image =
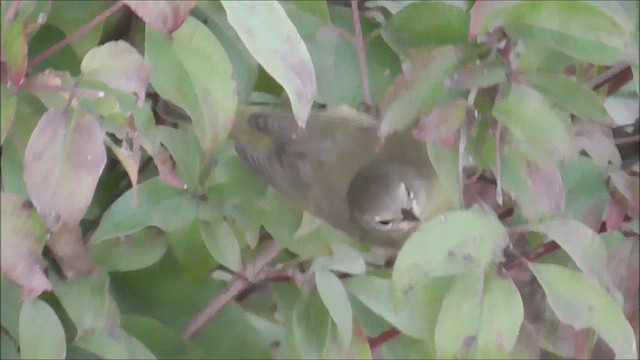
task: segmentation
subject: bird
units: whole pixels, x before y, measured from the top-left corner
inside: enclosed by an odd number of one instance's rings
[[[257,175],[279,192],[298,209],[311,213],[352,238],[375,247],[397,250],[423,222],[452,208],[453,203],[448,197],[429,159],[426,145],[415,139],[410,131],[393,133],[379,147],[378,122],[374,115],[345,106],[332,108],[313,109],[304,128],[299,127],[292,112],[284,108],[275,107],[256,109],[245,108],[238,111],[230,137],[234,140],[236,153]]]

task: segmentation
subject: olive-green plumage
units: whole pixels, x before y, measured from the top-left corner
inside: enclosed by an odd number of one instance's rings
[[[421,222],[448,209],[451,205],[429,161],[426,147],[414,139],[410,133],[398,133],[387,138],[383,147],[378,151],[377,120],[368,114],[344,107],[330,110],[313,110],[304,129],[300,129],[290,111],[240,109],[231,135],[235,140],[237,153],[258,174],[300,209],[308,211],[355,238],[370,244],[391,248],[399,248]]]

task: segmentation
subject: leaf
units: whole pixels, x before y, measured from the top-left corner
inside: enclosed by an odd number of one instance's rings
[[[465,99],[461,99],[437,107],[430,112],[426,117],[422,118],[416,127],[413,132],[415,138],[428,144],[436,143],[445,148],[450,148],[455,145],[455,141],[457,136],[457,132],[465,119],[466,111],[467,108]]]
[[[176,170],[176,166],[174,161],[169,152],[162,148],[158,148],[151,155],[156,166],[158,170],[159,175],[159,179],[165,184],[177,189],[186,190],[188,186],[177,174]],[[134,202],[135,200],[135,192],[134,194]]]
[[[224,219],[210,219],[214,222],[204,221],[200,222],[200,229],[202,238],[206,246],[210,253],[216,261],[234,271],[239,272],[242,266],[240,247],[236,238],[231,228]]]
[[[526,160],[516,154],[511,154],[507,153],[502,156],[502,176],[504,188],[516,198],[521,208],[523,214],[527,219],[534,220],[538,220],[555,214],[559,214],[563,212],[565,208],[565,190],[560,171],[554,163],[533,163]]]
[[[133,190],[129,190],[114,202],[104,213],[98,227],[91,237],[90,243],[94,244],[103,240],[133,233],[142,229],[147,226],[155,226],[165,230],[177,229],[189,223],[195,219],[197,209],[195,200],[188,194],[181,190],[176,189],[164,184],[156,177],[141,183],[138,189],[139,202],[137,207],[133,207]]]
[[[524,310],[521,296],[512,279],[504,279],[496,273],[489,272],[485,280],[484,297],[482,301],[482,314],[478,334],[475,358],[496,358],[500,357],[507,358],[516,345],[517,338],[524,318]]]
[[[620,305],[605,291],[580,273],[558,265],[527,263],[544,290],[549,304],[560,321],[568,324],[579,330],[589,327],[595,330],[602,339],[606,341],[613,351],[618,359],[637,358],[637,346],[633,330],[625,318]]]
[[[1,299],[0,304],[0,322],[5,331],[2,332],[14,339],[19,339],[19,316],[23,301],[22,301],[19,287],[7,277],[3,273],[0,277],[0,295]]]
[[[59,0],[51,3],[51,10],[46,16],[46,23],[53,25],[62,31],[64,36],[61,38],[71,36],[83,26],[90,22],[97,17],[111,5],[108,1],[97,1],[87,2],[80,4],[72,0]],[[86,30],[83,35],[70,44],[71,51],[81,58],[92,48],[98,44],[104,31],[108,31],[108,25],[110,18],[104,23],[98,23]],[[50,37],[51,33],[45,29],[40,29]],[[59,67],[50,65],[44,68],[53,68],[60,69]],[[77,65],[72,72],[77,73]],[[41,54],[43,51],[37,51],[36,54]],[[50,43],[49,46],[53,45],[55,43]]]
[[[485,214],[477,208],[464,211],[451,211],[435,218],[421,225],[402,247],[395,261],[392,279],[399,296],[405,295],[417,286],[433,278],[455,274],[467,271],[480,271],[501,256],[502,248],[506,246],[508,237],[505,229],[494,215]]]
[[[147,28],[145,44],[145,58],[152,66],[151,84],[161,97],[182,108],[192,120],[196,135],[207,159],[220,141],[227,137],[232,125],[237,105],[237,92],[231,64],[222,46],[211,32],[201,23],[193,18],[188,18],[182,26],[174,33],[171,41],[160,33]]]
[[[447,149],[437,144],[430,144],[428,147],[428,155],[440,182],[442,186],[446,191],[449,198],[453,200],[453,204],[457,206],[461,205],[460,190],[461,185],[458,173],[459,161],[459,153],[458,149]]]
[[[131,234],[93,242],[89,246],[90,255],[94,262],[103,269],[109,271],[129,271],[141,269],[151,265],[160,260],[166,251],[168,244],[162,232],[154,228],[144,228],[138,232]]]
[[[128,149],[124,142],[120,147],[107,138],[106,142],[109,147],[116,156],[127,173],[131,182],[134,193],[134,203],[137,203],[137,197],[138,175],[141,153],[140,149]]]
[[[17,195],[1,192],[1,228],[0,249],[2,273],[21,287],[23,298],[30,299],[38,297],[42,292],[51,290],[52,286],[44,272],[45,263],[41,256],[45,241],[46,226],[29,201]]]
[[[544,234],[551,240],[555,241],[569,254],[580,270],[591,279],[595,280],[616,297],[620,296],[608,277],[606,271],[606,264],[607,252],[603,242],[599,235],[585,225],[575,220],[569,219],[564,220],[553,220],[534,225],[530,225],[530,229]]]
[[[295,118],[300,126],[304,128],[312,105],[317,93],[316,76],[313,63],[303,40],[284,10],[278,2],[248,2],[226,1],[221,2],[227,13],[228,21],[238,34],[249,51],[260,64],[285,90],[289,96]],[[253,21],[246,21],[249,17]]]
[[[503,124],[507,127],[514,138],[515,144],[526,155],[528,159],[540,162],[570,157],[573,152],[573,140],[569,131],[569,115],[556,110],[540,95],[524,85],[513,86],[510,93],[507,97],[497,101],[493,110],[493,115]]]
[[[576,140],[576,144],[588,154],[599,167],[603,168],[607,167],[610,163],[616,167],[621,165],[621,157],[619,152],[615,145],[612,132],[610,128],[603,125],[584,122],[576,122],[573,126],[574,135]]]
[[[162,32],[166,34],[170,34],[179,29],[188,17],[190,12],[195,6],[198,1],[174,1],[154,2],[123,1],[133,12],[147,23],[154,30]]]
[[[293,327],[295,340],[298,350],[301,352],[302,358],[322,358],[327,346],[331,327],[331,319],[319,296],[313,293],[299,297],[293,309]]]
[[[187,345],[181,337],[179,332],[161,323],[153,318],[135,315],[128,315],[122,317],[122,327],[127,333],[131,335],[143,344],[159,358],[176,358],[183,357],[188,347],[195,348],[196,346],[192,344]]]
[[[326,269],[319,268],[315,272],[315,280],[319,295],[337,327],[343,346],[349,346],[352,340],[353,326],[353,316],[351,307],[347,293],[342,283],[334,273]]]
[[[108,42],[92,49],[86,54],[81,63],[81,71],[86,77],[102,81],[110,87],[124,91],[131,92],[137,95],[139,107],[144,103],[145,93],[151,77],[151,70],[137,50],[129,44],[122,40]]]
[[[16,111],[18,100],[17,94],[14,93],[8,89],[4,88],[0,92],[2,106],[1,109],[2,112],[0,116],[0,144],[2,144],[10,128],[16,114]]]
[[[179,178],[185,180],[187,188],[193,191],[198,192],[202,186],[200,184],[200,176],[203,167],[202,156],[198,143],[197,137],[192,128],[188,127],[176,129],[165,126],[158,126],[156,129],[162,143],[168,150],[175,162],[176,174]]]
[[[465,9],[443,2],[415,2],[403,8],[392,16],[384,25],[381,30],[382,36],[397,52],[406,54],[407,50],[427,46],[457,44],[466,43],[469,29],[469,16]],[[422,21],[426,18],[432,21]]]
[[[471,349],[477,341],[477,334],[481,324],[482,306],[477,306],[483,302],[484,277],[483,271],[460,274],[454,278],[453,284],[444,299],[435,331],[435,341],[438,357],[444,358],[467,357]]]
[[[66,349],[66,343],[64,330],[61,323],[56,314],[47,303],[39,299],[34,299],[24,303],[20,312],[20,357],[23,359],[65,359]]]
[[[449,78],[446,81],[451,88],[458,89],[470,90],[478,88],[486,88],[497,84],[502,83],[506,80],[505,67],[503,63],[475,63],[455,73]]]
[[[572,80],[563,74],[557,74],[538,72],[531,72],[524,75],[525,81],[537,91],[544,96],[550,101],[562,107],[566,110],[585,120],[593,121],[598,123],[609,124],[611,120],[605,108],[602,100],[598,97],[596,93],[589,88],[584,84]]]
[[[51,229],[62,223],[76,224],[82,219],[93,197],[98,180],[106,163],[106,152],[102,141],[103,133],[95,119],[91,116],[82,112],[70,114],[62,110],[52,109],[44,114],[32,134],[25,151],[24,164],[24,179],[30,196],[34,204]]]
[[[423,339],[428,337],[429,333],[429,325],[430,315],[434,314],[427,311],[431,309],[424,305],[428,303],[425,299],[430,295],[437,295],[438,291],[433,292],[421,291],[417,291],[395,302],[394,303],[392,282],[390,280],[369,275],[364,275],[347,279],[344,284],[348,291],[372,311],[399,329],[404,333],[413,337]]]
[[[566,195],[566,208],[565,212],[575,220],[582,220],[587,210],[594,203],[600,201],[608,202],[610,198],[606,185],[605,173],[599,168],[593,160],[583,156],[581,156],[559,164]],[[598,227],[600,222],[601,218],[598,221]]]
[[[469,38],[471,40],[475,40],[480,35],[484,35],[484,33],[489,32],[494,28],[501,25],[498,19],[500,19],[499,15],[507,8],[519,2],[520,1],[479,1],[474,3],[470,11]]]
[[[50,238],[48,240],[48,244],[65,276],[70,279],[82,274],[89,274],[95,270],[92,262],[85,245],[81,228],[79,224],[63,224],[50,234]]]
[[[457,68],[458,58],[455,49],[451,45],[437,48],[428,54],[422,54],[413,61],[412,68],[408,73],[399,75],[392,86],[388,91],[386,96],[381,105],[382,119],[378,133],[381,138],[407,127],[418,117],[431,111],[439,103],[445,91],[444,80]]]
[[[507,9],[503,15],[505,31],[511,36],[522,37],[528,42],[533,42],[553,48],[581,60],[592,63],[605,65],[614,63],[625,58],[630,59],[637,55],[632,54],[630,50],[632,33],[618,22],[616,18],[602,11],[591,2],[582,1],[573,3],[561,2],[546,2],[542,3],[523,1]]]
[[[346,105],[356,108],[365,101],[362,89],[361,75],[357,49],[345,34],[355,34],[352,12],[348,7],[330,7],[331,22],[330,24],[307,12],[300,10],[299,2],[280,2],[294,24],[305,43],[310,54],[314,65],[318,90],[317,102],[324,103],[329,107],[337,107],[341,105]],[[367,54],[366,58],[369,77],[368,81],[372,99],[380,99],[401,69],[399,58],[380,36],[375,36],[379,28],[379,24],[366,17],[361,17],[360,21],[364,38],[368,38],[366,49]]]
[[[195,8],[202,11],[211,21],[204,22],[220,42],[227,54],[233,67],[233,72],[238,88],[238,95],[240,103],[247,103],[257,80],[259,68],[258,63],[251,55],[236,33],[228,22],[224,10],[219,2],[204,1],[200,1]],[[322,2],[313,1],[314,4]]]
[[[75,279],[64,281],[57,279],[54,283],[54,293],[75,325],[79,337],[103,327],[108,322],[108,307],[109,295],[108,291],[109,285],[109,279],[107,275],[103,274],[94,274],[94,275],[79,277]]]
[[[101,328],[84,335],[76,341],[77,346],[93,353],[97,355],[101,358],[120,359],[155,359],[156,357],[138,340],[119,328],[115,328],[109,329],[105,328]]]
[[[612,185],[622,194],[624,201],[626,201],[630,209],[630,214],[636,219],[640,219],[640,181],[637,176],[631,176],[620,170],[610,174]]]
[[[27,35],[25,33],[25,23],[19,20],[15,20],[6,25],[2,23],[2,36],[1,47],[3,54],[3,63],[6,64],[6,80],[9,86],[15,87],[19,87],[24,81],[27,69],[28,53]],[[3,67],[3,78],[5,77],[4,73],[5,69]]]

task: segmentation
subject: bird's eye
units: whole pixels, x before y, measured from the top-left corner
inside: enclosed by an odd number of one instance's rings
[[[389,219],[385,219],[383,220],[377,220],[377,223],[381,225],[386,226],[390,225],[392,222],[393,221]]]

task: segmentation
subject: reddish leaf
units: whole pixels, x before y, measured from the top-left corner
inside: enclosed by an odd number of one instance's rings
[[[25,150],[24,167],[24,179],[29,194],[38,211],[45,219],[50,228],[56,228],[60,223],[77,224],[83,217],[93,197],[96,185],[106,162],[106,152],[102,142],[103,132],[92,116],[82,112],[76,112],[67,120],[67,111],[52,109],[44,114],[33,132]]]
[[[93,271],[94,267],[83,239],[81,230],[79,224],[64,224],[57,228],[48,241],[48,246],[53,252],[60,267],[67,278],[71,279],[81,274],[87,274]]]
[[[446,148],[451,148],[455,143],[457,131],[465,118],[466,100],[462,99],[436,107],[427,117],[422,119],[413,132],[415,138],[426,143],[436,143]]]
[[[623,201],[627,202],[629,209],[630,215],[636,219],[640,219],[640,179],[629,175],[622,171],[618,171],[610,174],[611,180],[616,189],[623,195],[624,199]]]
[[[506,76],[503,64],[489,64],[481,63],[479,64],[474,64],[452,75],[447,81],[449,86],[456,89],[463,89],[468,90],[476,88],[484,88],[506,81]]]
[[[625,215],[627,212],[627,206],[614,197],[609,204],[606,220],[606,228],[608,232],[612,231],[616,231],[621,229],[623,224]]]
[[[491,30],[492,20],[495,19],[495,15],[503,8],[511,5],[516,1],[499,1],[476,1],[470,11],[469,41],[475,41],[478,35],[487,31]]]
[[[45,228],[44,223],[29,201],[17,195],[1,192],[1,228],[0,245],[1,267],[2,273],[21,287],[24,300],[38,297],[42,292],[51,290],[52,286],[44,272],[44,263],[41,254],[45,241]]]
[[[28,53],[27,38],[24,29],[24,22],[20,21],[15,21],[6,26],[3,24],[2,42],[1,46],[2,54],[1,62],[6,64],[7,68],[7,79],[3,78],[2,83],[8,82],[9,86],[17,87],[21,85],[25,77],[27,69]]]
[[[136,93],[138,100],[139,107],[144,103],[145,93],[150,81],[151,75],[151,70],[149,65],[145,63],[143,58],[133,46],[119,39],[91,49],[85,56],[81,64],[81,70],[86,77],[99,80],[113,88],[121,90]]]
[[[612,132],[610,128],[603,125],[587,122],[577,122],[573,128],[576,142],[580,149],[585,150],[598,166],[605,167],[610,163],[616,166],[620,166],[621,162],[620,154],[614,143]]]
[[[176,173],[175,163],[170,154],[163,148],[159,148],[157,152],[151,155],[156,166],[158,170],[160,179],[166,184],[174,187],[180,189],[186,189],[187,187],[186,183],[179,178]]]
[[[189,1],[186,0],[182,1],[124,1],[126,5],[130,7],[132,11],[142,19],[152,28],[158,31],[161,31],[167,34],[171,34],[183,24],[190,12],[195,6],[198,1]]]
[[[561,175],[559,170],[556,165],[551,163],[543,164],[537,164],[529,163],[527,169],[528,177],[530,182],[533,195],[546,204],[546,208],[553,213],[559,213],[563,211],[565,206],[565,193]]]

